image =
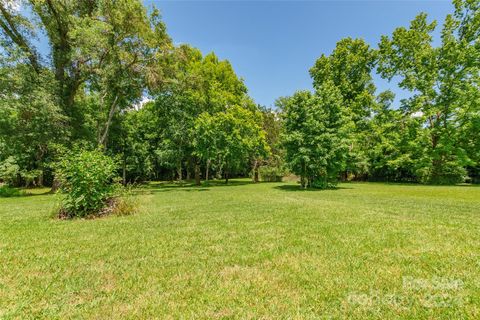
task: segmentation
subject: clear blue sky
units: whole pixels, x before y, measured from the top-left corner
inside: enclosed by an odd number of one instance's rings
[[[397,26],[408,26],[410,20],[422,11],[428,13],[430,18],[442,22],[446,14],[453,11],[450,1],[289,1],[161,1],[145,0],[146,5],[155,4],[161,11],[169,32],[175,43],[188,43],[207,53],[213,51],[222,59],[228,59],[232,64],[237,74],[244,79],[250,94],[256,102],[270,107],[277,97],[291,94],[298,89],[311,89],[311,80],[307,71],[322,53],[329,54],[341,38],[349,36],[363,38],[375,48],[382,34],[390,34]],[[390,87],[402,97],[403,94],[384,81],[376,81],[380,91]]]

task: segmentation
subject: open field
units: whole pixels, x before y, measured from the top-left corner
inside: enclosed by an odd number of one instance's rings
[[[139,191],[140,212],[136,215],[85,220],[61,221],[50,218],[57,196],[43,195],[0,199],[0,319],[24,319],[35,318],[56,319],[79,318],[115,319],[126,318],[303,318],[450,319],[480,318],[480,188],[467,186],[445,187],[374,184],[341,184],[339,190],[301,191],[293,184],[271,183],[251,184],[245,180],[237,180],[228,186],[218,185],[199,187],[152,184]]]

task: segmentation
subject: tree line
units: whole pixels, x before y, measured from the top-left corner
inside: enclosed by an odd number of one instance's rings
[[[26,0],[22,1],[3,1],[0,6],[0,180],[12,185],[53,185],[55,180],[55,164],[74,151],[99,149],[114,159],[124,183],[163,179],[196,181],[243,176],[251,176],[254,181],[275,180],[288,172],[299,175],[303,187],[330,187],[340,180],[398,181],[443,184],[478,180],[480,176],[480,71],[480,10],[478,1],[454,0],[454,13],[447,16],[440,29],[423,14],[418,15],[407,28],[397,28],[392,35],[381,37],[377,48],[370,47],[364,40],[348,38],[340,40],[330,55],[322,55],[310,70],[314,90],[297,92],[290,97],[279,98],[274,109],[258,106],[248,94],[246,87],[227,60],[220,60],[213,52],[206,55],[188,45],[174,45],[157,9],[146,9],[139,0],[54,1]],[[411,93],[397,105],[392,91],[377,93],[374,78],[375,73]]]
[[[438,33],[440,40],[435,42],[436,21],[429,22],[426,14],[422,13],[412,20],[408,28],[400,27],[394,30],[392,35],[381,37],[377,49],[371,48],[364,40],[347,38],[338,42],[330,56],[322,55],[310,70],[315,93],[297,92],[292,97],[281,100],[285,121],[286,160],[295,167],[295,171],[303,177],[302,184],[324,186],[337,181],[340,175],[345,179],[354,179],[451,184],[468,180],[478,182],[480,171],[480,85],[480,2],[454,0],[454,13],[446,17]],[[393,106],[394,94],[390,91],[377,93],[373,77],[375,72],[384,79],[397,81],[400,88],[410,93],[410,98],[401,100],[399,106]]]

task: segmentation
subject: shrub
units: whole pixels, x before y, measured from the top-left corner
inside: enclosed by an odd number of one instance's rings
[[[426,184],[443,185],[451,185],[464,182],[467,176],[467,172],[466,169],[453,162],[447,162],[438,168],[427,167],[418,169],[416,174],[420,177],[419,181]]]
[[[21,171],[20,174],[24,182],[26,187],[35,186],[39,186],[43,183],[41,178],[43,174],[43,171],[41,170],[36,169],[36,170],[25,171]]]
[[[283,177],[285,174],[285,170],[279,167],[273,166],[263,166],[259,168],[259,170],[260,176],[262,181],[269,182],[281,182]]]
[[[133,194],[129,193],[124,193],[119,197],[115,199],[115,202],[111,213],[118,216],[122,216],[134,214],[138,211],[138,207],[139,205],[137,199]]]
[[[90,215],[98,215],[113,203],[113,199],[117,193],[120,186],[118,182],[119,180],[116,173],[117,166],[114,160],[99,151],[82,151],[66,158],[58,165],[57,174],[60,181],[62,190],[67,193],[62,203],[62,208],[60,214],[63,217],[84,217]]]
[[[133,214],[138,211],[138,203],[137,199],[134,194],[130,188],[126,188],[119,186],[115,193],[115,196],[107,200],[107,205],[100,211],[98,215],[109,215],[124,216]]]
[[[311,185],[313,188],[324,189],[335,189],[337,185],[336,181],[333,180],[323,179],[316,177],[318,178],[313,179]]]
[[[1,180],[8,185],[12,186],[17,184],[20,171],[20,169],[14,157],[10,156],[0,163],[0,180]]]
[[[26,195],[26,193],[16,188],[11,187],[7,185],[3,185],[5,186],[0,186],[0,197],[13,197],[22,196]]]

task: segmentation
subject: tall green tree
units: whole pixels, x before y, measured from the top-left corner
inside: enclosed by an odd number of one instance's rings
[[[364,143],[368,157],[369,167],[368,180],[415,182],[417,181],[415,170],[415,160],[419,157],[418,150],[415,146],[415,141],[417,140],[422,128],[422,123],[420,119],[404,113],[402,109],[396,109],[391,106],[395,97],[392,91],[385,91],[378,95],[376,104],[373,109],[374,113],[369,125],[371,130],[364,135],[365,139]]]
[[[203,113],[199,116],[195,123],[195,133],[194,140],[195,154],[208,163],[212,162],[216,164],[219,172],[223,173],[227,184],[232,173],[246,166],[251,160],[262,156],[266,156],[270,150],[266,142],[266,135],[261,126],[261,114],[258,112],[253,112],[244,107],[236,106],[231,106],[224,111],[213,114]]]
[[[73,130],[73,136],[82,131],[80,127],[83,122],[83,105],[79,103],[85,95],[96,93],[97,115],[97,143],[105,145],[114,114],[142,97],[143,92],[147,85],[158,85],[163,78],[162,62],[170,49],[170,40],[156,10],[149,16],[143,4],[137,0],[54,1],[50,0],[21,0],[22,10],[17,9],[5,2],[0,3],[0,34],[5,52],[20,51],[23,55],[18,61],[29,65],[35,73],[39,74],[45,69],[50,69],[54,76],[53,92],[55,99],[55,103],[59,105]],[[46,52],[41,52],[32,40],[41,34],[47,37],[49,47]]]
[[[259,107],[260,111],[262,114],[262,127],[266,135],[266,142],[270,150],[268,157],[262,157],[254,159],[254,163],[252,171],[253,181],[258,182],[259,181],[260,169],[273,173],[277,173],[279,176],[283,175],[284,169],[284,152],[281,141],[281,137],[282,123],[280,114],[281,110],[276,110],[264,107]]]
[[[158,147],[157,153],[164,165],[176,168],[179,181],[183,178],[184,171],[189,179],[192,168],[198,183],[200,177],[200,160],[194,151],[193,145],[195,120],[203,113],[213,114],[217,112],[224,111],[230,106],[243,104],[247,101],[246,88],[242,80],[238,78],[229,62],[219,60],[213,52],[203,57],[198,49],[183,45],[176,49],[175,74],[172,82],[166,85],[164,89],[155,96],[156,115],[163,127],[159,129],[161,143]]]
[[[0,163],[9,158],[14,161],[19,168],[19,176],[16,180],[18,184],[33,184],[43,185],[45,174],[48,180],[48,163],[53,161],[51,155],[56,149],[58,144],[64,144],[69,137],[66,128],[66,119],[51,93],[51,84],[54,80],[52,75],[47,69],[38,74],[32,73],[29,67],[23,64],[12,64],[0,58]]]
[[[369,122],[372,111],[375,101],[375,86],[372,77],[372,71],[376,62],[376,53],[364,40],[360,39],[344,38],[337,43],[335,48],[329,56],[323,55],[317,59],[314,66],[310,69],[310,74],[313,80],[313,85],[316,90],[320,90],[325,83],[330,82],[337,88],[341,96],[342,102],[342,106],[345,110],[345,114],[349,120],[348,124],[350,145],[344,175],[354,174],[358,176],[364,176],[368,173],[368,169],[367,149],[365,145],[366,137],[370,131]]]
[[[455,13],[446,17],[441,33],[441,42],[439,46],[434,45],[433,33],[436,27],[436,21],[428,23],[426,14],[420,14],[411,23],[409,28],[397,28],[391,37],[383,36],[379,45],[380,56],[378,69],[385,78],[390,79],[396,76],[400,78],[399,86],[412,92],[412,97],[403,101],[403,108],[407,114],[421,116],[424,128],[415,143],[421,150],[421,156],[414,164],[418,176],[421,181],[432,183],[453,183],[463,181],[466,174],[465,168],[471,161],[465,145],[459,142],[458,129],[464,126],[462,122],[470,117],[478,100],[479,76],[479,1],[454,1]]]
[[[312,187],[327,188],[336,184],[340,171],[344,168],[347,151],[347,144],[345,128],[345,116],[342,110],[342,97],[339,90],[332,81],[325,81],[317,90],[317,94],[313,95],[308,91],[297,92],[284,102],[283,119],[284,127],[283,138],[286,155],[286,161],[292,171],[301,177],[301,184],[303,188]]]
[[[11,81],[15,77],[20,86],[2,86],[8,96],[8,105],[2,110],[9,121],[10,130],[14,130],[11,138],[7,136],[0,138],[0,143],[18,151],[16,157],[26,176],[32,176],[28,172],[43,171],[46,162],[55,158],[53,145],[59,143],[69,147],[78,143],[92,147],[96,145],[107,146],[113,122],[122,118],[121,113],[142,99],[146,92],[157,90],[162,87],[171,73],[168,69],[168,58],[171,54],[171,43],[157,9],[153,9],[149,15],[140,0],[53,1],[47,0],[26,0],[21,1],[1,1],[0,6],[0,53],[3,61],[9,61],[4,69],[13,74],[6,76],[2,75],[1,81]],[[49,47],[39,49],[37,38]]]

